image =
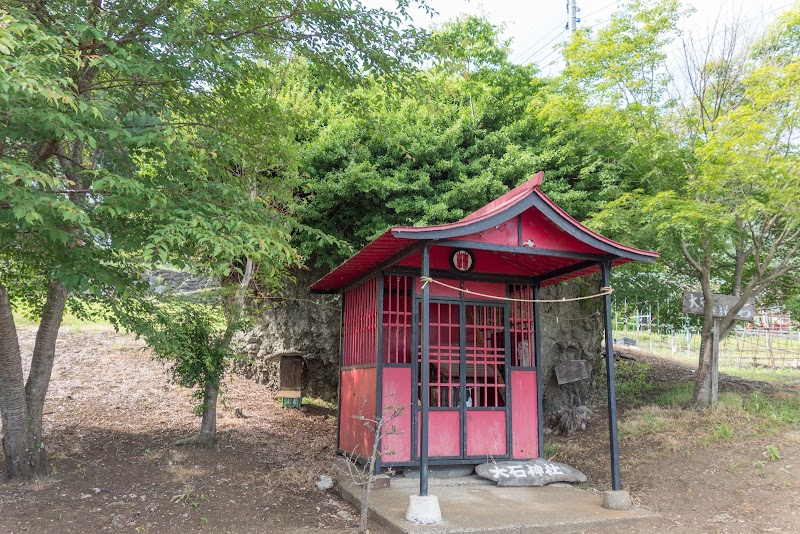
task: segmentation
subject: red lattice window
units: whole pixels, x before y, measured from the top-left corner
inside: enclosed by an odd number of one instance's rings
[[[460,386],[460,311],[459,304],[431,303],[429,307],[430,334],[429,341],[430,385],[430,407],[458,407],[460,400],[459,392]],[[421,352],[419,362],[421,363]]]
[[[385,277],[384,282],[383,310],[382,319],[383,336],[382,359],[383,363],[398,364],[410,364],[412,357],[412,281],[411,277],[390,275]]]
[[[511,301],[510,320],[511,361],[513,366],[535,367],[534,345],[534,325],[533,302],[517,302]],[[525,285],[511,285],[510,290],[510,297],[514,299],[533,300],[533,287]]]
[[[466,345],[465,356],[467,389],[465,402],[467,407],[505,407],[506,389],[504,376],[505,366],[504,327],[504,308],[495,306],[466,304]]]
[[[434,408],[451,408],[463,405],[467,408],[505,407],[506,390],[505,377],[504,320],[504,308],[490,305],[434,303],[429,306],[429,326],[430,406]],[[462,356],[460,316],[462,306],[464,307],[465,325],[465,336]],[[466,392],[461,390],[461,374],[463,365]],[[417,362],[421,366],[421,349]]]
[[[343,343],[343,366],[347,367],[356,365],[375,364],[377,360],[376,355],[377,331],[377,279],[373,278],[350,290],[345,293],[344,302]]]

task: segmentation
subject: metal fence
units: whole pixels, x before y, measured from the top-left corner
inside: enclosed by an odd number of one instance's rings
[[[775,369],[800,369],[800,325],[786,320],[775,321],[773,316],[762,315],[755,323],[741,323],[720,343],[720,366],[761,367]],[[615,344],[634,346],[658,355],[676,358],[693,363],[698,362],[700,343],[699,328],[692,325],[677,330],[674,326],[660,324],[655,306],[631,307],[622,302],[613,307],[613,320]]]

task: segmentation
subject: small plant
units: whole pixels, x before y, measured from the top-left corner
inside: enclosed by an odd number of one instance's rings
[[[353,416],[355,420],[361,421],[374,438],[373,445],[370,456],[366,459],[366,463],[361,468],[357,467],[358,456],[354,453],[346,456],[349,475],[355,484],[362,486],[362,498],[358,534],[364,534],[368,532],[367,528],[369,509],[369,502],[372,486],[377,478],[375,471],[375,465],[377,461],[383,454],[379,449],[381,438],[402,433],[391,422],[402,415],[404,407],[398,404],[390,404],[384,409],[382,414],[373,418],[367,417],[363,415]]]
[[[551,460],[555,457],[560,453],[562,449],[561,445],[554,443],[546,442],[544,448],[544,457]]]
[[[733,429],[727,424],[723,423],[719,423],[713,426],[711,437],[710,440],[713,441],[718,441],[727,440],[733,438],[734,434]]]
[[[197,498],[195,493],[195,489],[191,482],[186,482],[183,486],[180,491],[171,497],[170,501],[175,504],[185,504],[190,502],[193,498]]]
[[[781,459],[780,453],[778,448],[774,445],[767,445],[765,450],[763,454],[767,461],[777,461]]]
[[[223,330],[225,318],[219,311],[204,305],[175,300],[159,303],[140,301],[137,312],[118,317],[120,325],[133,331],[137,337],[143,337],[148,345],[152,348],[156,358],[169,364],[169,370],[173,384],[193,390],[193,397],[196,401],[195,414],[202,417],[200,432],[196,436],[180,441],[178,445],[192,445],[211,446],[216,440],[216,412],[221,380],[237,355],[230,347],[231,336],[239,327],[238,323],[229,322]]]

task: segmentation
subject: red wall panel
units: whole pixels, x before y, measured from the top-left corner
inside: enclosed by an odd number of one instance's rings
[[[552,221],[536,210],[528,209],[522,215],[522,242],[533,241],[537,248],[561,250],[567,250],[575,252],[586,252],[597,253],[597,249],[585,243],[570,235],[556,226]]]
[[[538,408],[537,395],[536,371],[528,370],[511,370],[512,412],[512,458],[526,459],[538,457],[538,421],[537,412]]]
[[[429,412],[428,453],[430,457],[457,456],[461,456],[460,433],[460,412],[455,410],[438,410]],[[420,445],[419,432],[421,425],[418,425],[418,432],[417,449],[419,455]],[[421,421],[421,414],[418,414],[418,421]]]
[[[398,405],[403,407],[402,414],[387,424],[387,428],[394,427],[394,433],[383,438],[381,443],[382,457],[382,462],[394,462],[407,461],[411,459],[411,394],[412,390],[411,383],[411,367],[399,368],[383,368],[382,375],[382,403],[385,414],[388,407]]]
[[[467,455],[472,456],[486,455],[491,456],[506,456],[506,411],[467,410],[466,425]]]
[[[478,233],[460,237],[457,239],[468,241],[474,241],[478,242],[517,246],[518,244],[518,234],[517,219],[514,218],[505,222]]]
[[[361,415],[370,418],[375,418],[376,402],[376,368],[371,368],[345,370],[341,372],[341,387],[339,431],[340,435],[340,448],[344,451],[365,457],[371,454],[374,436],[364,425],[362,421],[352,418]]]
[[[343,363],[345,367],[358,365],[375,364],[377,360],[377,279],[373,278],[346,292],[344,298],[343,345]]]

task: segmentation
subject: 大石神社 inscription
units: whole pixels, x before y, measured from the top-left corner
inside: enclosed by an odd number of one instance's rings
[[[584,482],[588,479],[585,474],[565,464],[557,462],[552,462],[542,459],[532,459],[521,461],[508,461],[487,463],[476,466],[475,471],[479,476],[497,482],[498,486],[542,486],[556,482]]]

